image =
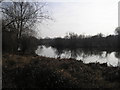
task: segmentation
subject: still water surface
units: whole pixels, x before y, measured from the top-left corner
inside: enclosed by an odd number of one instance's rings
[[[115,66],[120,66],[120,52],[109,52],[105,51],[91,50],[75,49],[59,49],[53,48],[50,46],[51,47],[42,46],[38,46],[38,49],[36,50],[36,54],[40,55],[38,56],[43,56],[56,58],[60,57],[58,58],[73,58],[77,60],[81,60],[85,63],[98,63],[96,62],[103,63],[107,63],[108,66],[112,66],[117,67]]]

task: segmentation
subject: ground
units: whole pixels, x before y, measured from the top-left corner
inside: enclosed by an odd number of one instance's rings
[[[3,59],[2,57],[3,64],[2,69],[3,67],[3,74],[2,72],[3,78],[3,88],[109,88],[120,89],[120,68],[118,67],[107,67],[107,64],[101,64],[97,63],[85,64],[81,61],[79,61],[72,59],[60,59],[50,58],[39,56],[33,55],[35,56],[29,55],[24,55],[24,56],[13,54],[3,54]]]

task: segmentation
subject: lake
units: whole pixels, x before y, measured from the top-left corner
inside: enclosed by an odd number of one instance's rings
[[[82,60],[84,64],[85,63],[98,63],[96,62],[103,63],[107,63],[108,66],[114,66],[112,67],[120,66],[120,52],[110,52],[106,51],[94,50],[89,50],[78,48],[80,49],[57,49],[50,46],[48,47],[41,45],[43,46],[38,46],[37,50],[35,51],[37,55],[42,56],[50,57],[55,58],[72,58],[78,60]]]

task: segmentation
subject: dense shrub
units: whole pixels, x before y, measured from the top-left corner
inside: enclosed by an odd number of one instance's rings
[[[12,52],[12,53],[17,51],[17,36],[15,32],[3,31],[2,34],[2,47],[3,53],[6,52]]]
[[[18,41],[17,34],[15,32],[7,31],[3,31],[2,34],[2,45],[3,53],[7,52],[12,53],[17,53],[18,52],[18,48],[22,49],[19,51],[23,54],[27,53],[28,54],[33,54],[37,47],[38,43],[37,38],[30,36],[21,36],[23,37],[19,40]]]
[[[34,54],[35,50],[37,49],[38,42],[36,38],[31,36],[23,36],[21,39],[21,52],[24,54]]]

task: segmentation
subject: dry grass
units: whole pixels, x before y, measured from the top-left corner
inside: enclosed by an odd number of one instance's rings
[[[82,62],[83,61],[78,61],[71,59],[58,59],[50,58],[39,56],[22,56],[10,54],[7,54],[3,55],[3,87],[6,88],[11,88],[13,87],[18,88],[22,87],[27,88],[25,87],[38,88],[46,88],[50,87],[52,88],[57,87],[57,88],[61,87],[65,87],[70,88],[70,87],[75,88],[116,88],[118,89],[120,85],[120,68],[116,67],[115,68],[111,67],[107,67],[106,64],[101,65],[97,63],[98,64],[89,64],[87,65]]]

